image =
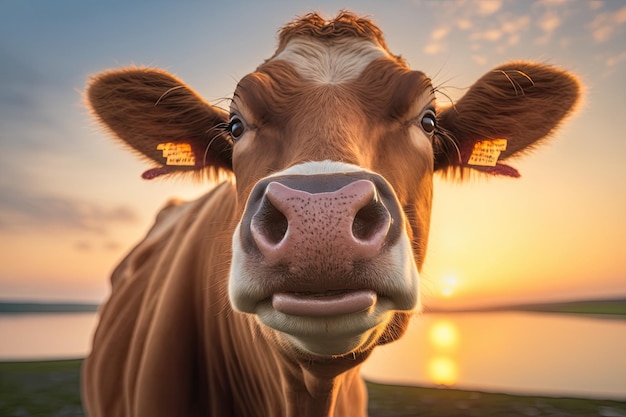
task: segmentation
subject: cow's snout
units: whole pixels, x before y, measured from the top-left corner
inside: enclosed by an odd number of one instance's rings
[[[313,194],[284,185],[279,182],[272,182],[268,184],[260,205],[253,217],[250,226],[252,239],[268,264],[272,264],[297,262],[293,255],[301,251],[311,251],[316,255],[331,257],[336,250],[348,255],[353,261],[375,257],[383,247],[392,222],[389,212],[381,202],[374,184],[367,180],[357,180],[335,191]]]
[[[261,255],[263,264],[285,266],[292,272],[310,269],[328,269],[338,272],[349,272],[356,262],[372,260],[397,238],[399,225],[399,209],[389,185],[382,178],[368,173],[366,177],[341,174],[331,175],[270,178],[260,182],[252,193],[246,210],[249,221],[242,226],[249,229],[243,233],[248,249]]]
[[[399,200],[391,185],[380,175],[350,165],[321,161],[306,163],[262,179],[254,185],[248,197],[243,215],[234,235],[229,294],[233,307],[240,312],[256,314],[260,321],[268,327],[284,333],[305,351],[326,355],[344,354],[368,343],[374,332],[390,319],[389,311],[410,311],[416,307],[418,292],[418,274],[406,228],[406,220]],[[321,341],[332,327],[334,334],[332,342]]]

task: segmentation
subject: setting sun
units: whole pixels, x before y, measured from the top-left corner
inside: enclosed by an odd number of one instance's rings
[[[448,275],[443,278],[442,282],[442,286],[441,293],[444,297],[449,297],[453,295],[458,282],[456,278],[450,275]]]

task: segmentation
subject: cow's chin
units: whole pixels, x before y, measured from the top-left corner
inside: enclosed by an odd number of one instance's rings
[[[373,307],[367,310],[349,314],[330,316],[296,316],[283,313],[273,308],[271,302],[263,302],[258,305],[256,315],[262,324],[280,332],[280,338],[284,340],[286,344],[305,354],[321,357],[333,357],[361,353],[374,347],[393,317],[393,311],[389,308],[391,303],[384,299],[379,299]]]
[[[399,332],[394,317],[395,313],[411,314],[419,309],[419,274],[414,261],[407,236],[403,233],[395,244],[368,265],[368,275],[347,278],[337,277],[336,281],[329,281],[327,287],[303,285],[301,290],[291,282],[285,283],[285,279],[272,274],[272,269],[245,252],[239,243],[239,239],[233,239],[233,254],[230,273],[229,294],[231,305],[235,311],[255,315],[260,323],[277,332],[280,339],[286,344],[300,352],[320,357],[329,357],[358,354],[372,348],[377,344],[386,343],[394,339],[393,335]],[[315,281],[316,274],[306,279],[298,277],[305,284]]]

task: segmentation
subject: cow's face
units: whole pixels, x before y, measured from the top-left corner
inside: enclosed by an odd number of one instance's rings
[[[433,90],[429,79],[419,72],[412,72],[374,40],[351,37],[335,40],[298,37],[291,40],[268,62],[239,82],[230,110],[229,131],[233,141],[233,167],[241,200],[247,202],[242,218],[234,234],[229,296],[235,309],[257,315],[261,322],[278,331],[300,349],[318,355],[341,355],[365,349],[378,342],[390,325],[399,329],[418,301],[418,267],[422,262],[430,215],[433,163],[433,146],[436,124]]]
[[[365,357],[374,345],[399,338],[418,302],[418,272],[424,260],[430,215],[433,171],[441,170],[459,174],[470,168],[491,174],[517,176],[517,171],[500,161],[524,151],[552,132],[578,101],[579,84],[572,75],[549,66],[524,62],[507,63],[487,73],[470,88],[462,99],[447,109],[435,106],[433,85],[423,73],[409,70],[405,62],[388,51],[379,30],[369,21],[344,12],[328,23],[313,13],[285,27],[276,55],[241,80],[234,94],[230,114],[206,103],[181,81],[159,70],[133,69],[105,73],[93,79],[89,91],[90,104],[102,122],[129,145],[159,165],[143,174],[146,179],[173,172],[206,170],[234,174],[241,205],[240,220],[234,232],[229,289],[231,304],[236,310],[256,315],[266,330],[279,339],[288,350],[315,357],[346,355]]]

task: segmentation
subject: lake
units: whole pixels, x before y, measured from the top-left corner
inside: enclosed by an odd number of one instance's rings
[[[53,313],[0,314],[0,361],[15,360],[63,359],[84,357],[90,350],[93,332],[97,323],[97,313],[90,312],[88,313]]]
[[[626,321],[622,318],[599,318],[587,316],[516,312],[483,313],[426,314],[413,320],[408,332],[400,341],[377,348],[363,368],[363,375],[372,381],[426,386],[441,385],[464,389],[527,394],[588,397],[626,400]],[[31,314],[0,315],[0,360],[23,360],[73,358],[86,356],[90,348],[92,334],[98,319],[95,313]]]
[[[399,341],[376,349],[373,355],[364,366],[363,375],[374,381],[392,383],[448,385],[463,389],[480,390],[510,393],[626,399],[626,320],[622,318],[602,318],[578,315],[518,312],[498,312],[494,313],[428,314],[412,320],[410,331]]]

